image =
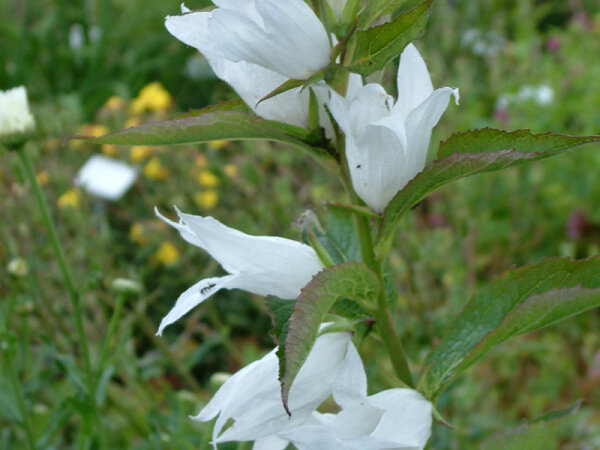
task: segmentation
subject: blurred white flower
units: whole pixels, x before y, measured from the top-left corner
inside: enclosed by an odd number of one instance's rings
[[[333,397],[342,409],[338,414],[322,414],[314,412],[310,420],[279,434],[280,438],[291,441],[299,450],[346,450],[423,449],[431,433],[432,419],[432,405],[419,393],[410,389],[390,389],[367,397],[367,381],[362,362],[354,347],[350,347],[337,380],[332,389]]]
[[[200,421],[210,421],[218,415],[213,431],[213,444],[230,441],[255,441],[254,449],[284,450],[289,441],[281,436],[293,428],[313,421],[312,415],[318,406],[331,395],[334,384],[338,385],[342,384],[341,378],[349,379],[343,371],[348,365],[347,359],[357,358],[357,352],[351,342],[351,333],[342,333],[338,332],[325,334],[317,338],[315,344],[298,374],[291,388],[289,396],[290,418],[283,408],[280,385],[278,379],[278,360],[275,349],[259,360],[243,368],[228,379],[210,401],[194,419]],[[228,428],[224,426],[233,419],[233,423]],[[352,390],[345,386],[341,389]]]
[[[380,213],[394,196],[400,190],[424,167],[433,127],[437,124],[453,94],[457,103],[459,98],[458,90],[446,87],[434,90],[426,65],[416,48],[411,43],[402,53],[397,77],[398,99],[396,104],[380,84],[357,85],[353,83],[349,88],[345,98],[332,91],[329,105],[331,112],[346,136],[346,154],[353,185],[360,198],[373,210]]]
[[[541,106],[546,106],[552,103],[554,99],[554,91],[550,86],[543,84],[535,86],[525,86],[521,87],[517,96],[518,100],[522,101],[526,101],[531,100]]]
[[[259,100],[289,79],[305,79],[327,66],[330,60],[331,46],[324,27],[308,5],[301,0],[250,0],[236,1],[213,0],[218,7],[209,12],[193,12],[182,6],[183,15],[166,17],[165,25],[169,32],[184,43],[197,49],[206,57],[217,76],[229,84],[252,109],[263,118],[285,122],[304,127],[308,124],[309,91],[296,88],[258,104]],[[315,86],[315,92],[323,104],[328,95],[324,86]],[[323,110],[321,116],[326,120],[326,115]]]
[[[469,48],[475,55],[487,57],[495,57],[506,44],[506,38],[503,36],[491,31],[484,33],[481,29],[472,28],[465,31],[462,36],[461,41],[462,45]]]
[[[138,171],[134,168],[118,160],[101,155],[94,155],[82,166],[75,178],[74,185],[83,187],[89,194],[102,199],[112,201],[116,201],[120,199],[134,183],[138,175]]]
[[[242,289],[258,295],[272,295],[285,299],[294,299],[299,295],[301,290],[323,267],[314,250],[309,246],[296,241],[278,237],[262,236],[251,236],[226,226],[211,217],[204,217],[185,214],[177,210],[180,219],[178,223],[165,218],[156,210],[157,215],[163,220],[177,229],[185,240],[207,251],[230,275],[205,279],[197,283],[180,295],[174,307],[162,320],[157,335],[161,334],[165,327],[174,322],[220,289]]]
[[[68,40],[69,46],[72,50],[78,50],[82,48],[84,44],[84,29],[82,25],[77,22],[70,27],[69,32]]]
[[[21,86],[5,91],[0,91],[0,142],[10,143],[17,135],[24,135],[34,131],[35,127],[35,120],[29,109],[27,98],[27,92],[25,87]]]
[[[8,273],[16,277],[25,277],[29,272],[29,267],[25,259],[21,258],[22,257],[18,257],[13,259],[8,263],[7,268]]]

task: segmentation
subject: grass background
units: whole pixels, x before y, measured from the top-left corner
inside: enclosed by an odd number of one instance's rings
[[[154,205],[168,212],[174,203],[184,211],[212,216],[248,233],[299,238],[295,220],[309,207],[318,211],[323,200],[343,200],[342,187],[313,161],[285,146],[261,142],[234,142],[164,148],[117,148],[63,143],[64,138],[81,131],[98,133],[236,97],[232,91],[213,76],[204,59],[168,34],[163,25],[164,15],[178,13],[179,1],[101,0],[71,2],[64,0],[0,1],[0,89],[26,84],[41,130],[41,139],[29,144],[41,184],[51,204],[85,310],[85,331],[95,363],[118,297],[110,286],[118,276],[136,280],[143,292],[127,299],[94,395],[97,411],[90,411],[70,304],[43,225],[16,154],[3,152],[0,170],[0,312],[0,448],[27,448],[23,423],[27,421],[39,448],[205,448],[212,426],[189,421],[219,386],[215,372],[232,372],[262,355],[272,346],[264,300],[241,291],[223,291],[167,330],[163,339],[153,337],[158,324],[180,292],[199,279],[221,273],[217,264],[153,217]],[[438,191],[402,220],[392,257],[400,291],[397,320],[415,370],[472,293],[512,266],[557,255],[582,258],[600,253],[600,148],[596,145],[532,165],[461,180]],[[478,2],[436,1],[426,35],[417,44],[428,64],[435,86],[460,87],[462,104],[450,106],[434,133],[431,147],[454,131],[487,126],[582,134],[600,134],[600,7],[596,1],[523,0]],[[435,426],[431,449],[478,448],[488,436],[514,427],[545,412],[586,398],[585,406],[564,428],[562,448],[600,448],[600,316],[596,310],[548,329],[507,342],[460,378],[441,399],[440,411],[457,429]],[[128,194],[116,203],[102,203],[73,188],[72,178],[88,157],[99,151],[140,166],[141,176]],[[391,368],[374,341],[367,341],[363,354],[373,393],[388,386]],[[544,85],[553,91],[552,101],[542,104],[532,94]],[[376,75],[393,92],[394,69]],[[167,93],[155,88],[140,94],[144,86],[159,81]],[[190,8],[206,6],[208,2],[188,2]],[[251,448],[233,443],[221,448]]]

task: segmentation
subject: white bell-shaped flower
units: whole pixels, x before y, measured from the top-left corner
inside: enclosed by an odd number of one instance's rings
[[[278,361],[275,349],[259,360],[245,367],[236,373],[224,383],[211,400],[194,419],[200,421],[210,421],[218,415],[213,431],[213,444],[229,441],[255,441],[254,449],[283,450],[289,442],[282,434],[306,423],[314,423],[313,413],[319,405],[331,395],[333,387],[344,374],[342,368],[347,367],[347,359],[356,357],[356,350],[351,342],[351,333],[336,332],[324,334],[317,338],[315,344],[298,374],[289,392],[289,406],[291,413],[290,418],[282,406],[281,389],[278,379]],[[224,429],[225,425],[232,420],[234,424]]]
[[[334,399],[342,409],[336,414],[321,414],[316,412],[304,423],[279,434],[279,438],[291,442],[300,450],[377,450],[404,449],[419,450],[424,448],[431,433],[432,419],[432,405],[419,393],[411,389],[390,389],[367,397],[367,381],[362,362],[353,346],[349,348],[337,381],[332,390]]]
[[[242,289],[258,295],[272,295],[285,299],[294,299],[299,295],[301,290],[323,267],[316,253],[310,246],[285,238],[265,236],[251,236],[226,226],[211,217],[196,216],[182,213],[178,210],[179,222],[174,222],[161,215],[157,209],[156,214],[163,220],[177,229],[185,240],[207,251],[230,275],[205,279],[197,283],[181,294],[172,310],[162,319],[158,332],[159,336],[166,326],[174,322],[220,289]]]
[[[168,31],[181,41],[199,50],[207,59],[217,76],[232,86],[249,107],[265,119],[276,120],[304,127],[308,124],[309,91],[297,88],[258,103],[263,98],[290,78],[304,79],[329,65],[331,46],[324,27],[308,5],[301,0],[213,0],[218,7],[210,12],[192,12],[183,8],[183,15],[167,17],[165,24]],[[321,103],[325,102],[328,96],[324,85],[315,85],[315,92]],[[327,128],[325,111],[321,110],[323,125]]]
[[[395,103],[382,86],[374,83],[363,86],[351,85],[345,98],[332,91],[329,107],[335,119],[346,136],[346,154],[354,189],[361,199],[374,211],[380,213],[394,196],[425,166],[432,130],[447,107],[451,96],[458,102],[459,97],[458,90],[445,87],[434,90],[426,65],[416,48],[410,43],[402,53],[397,77],[398,99]]]
[[[27,99],[27,93],[25,87],[21,86],[5,91],[0,91],[0,142],[7,142],[17,136],[32,132],[35,128],[35,122],[33,116],[30,111]]]

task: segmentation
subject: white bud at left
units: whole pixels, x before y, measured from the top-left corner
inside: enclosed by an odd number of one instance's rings
[[[35,130],[35,120],[29,109],[27,98],[27,93],[25,87],[21,86],[5,91],[0,91],[0,140],[9,144],[14,140]]]

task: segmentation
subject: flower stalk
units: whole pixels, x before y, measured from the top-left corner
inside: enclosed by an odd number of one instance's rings
[[[92,370],[89,349],[87,339],[84,328],[83,313],[79,293],[75,287],[70,268],[65,257],[56,229],[55,225],[48,206],[38,182],[32,162],[26,150],[26,145],[21,145],[17,150],[18,155],[24,169],[25,175],[33,190],[37,205],[40,212],[59,266],[60,270],[72,304],[74,319],[82,356],[88,391],[89,400],[99,424],[99,419],[97,414],[94,391],[94,376]]]
[[[369,219],[363,215],[355,214],[355,220],[362,260],[366,265],[376,273],[382,287],[378,296],[375,315],[375,324],[378,330],[390,357],[395,372],[398,378],[408,386],[414,388],[414,382],[403,345],[394,328],[386,294],[384,288],[382,262],[376,258]],[[350,198],[351,203],[359,205],[362,203],[352,186],[348,164],[345,153],[345,147],[342,140],[340,145],[342,173],[345,189]]]

